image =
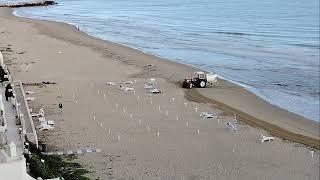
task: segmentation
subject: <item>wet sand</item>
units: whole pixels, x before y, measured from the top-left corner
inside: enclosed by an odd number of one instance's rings
[[[30,104],[36,112],[41,106],[45,109],[48,119],[54,119],[56,123],[55,132],[40,132],[39,134],[43,141],[53,148],[59,150],[88,146],[102,149],[102,153],[79,155],[78,161],[93,172],[88,175],[93,178],[159,179],[319,179],[319,151],[291,141],[298,142],[319,148],[319,124],[271,105],[247,91],[230,83],[222,81],[210,88],[186,91],[176,83],[191,75],[195,68],[165,60],[124,46],[90,37],[73,26],[61,23],[17,18],[11,15],[9,9],[0,9],[0,47],[6,63],[14,77],[28,83],[46,81],[55,81],[57,85],[29,86],[25,88],[35,92],[36,101]],[[151,78],[156,78],[157,86],[163,93],[159,95],[151,95],[145,91],[144,84]],[[267,135],[266,129],[275,135],[286,139],[276,138],[274,142],[260,144],[260,133]],[[237,132],[229,130],[226,123],[233,121],[233,113],[237,113],[239,123]],[[198,115],[204,111],[212,112],[221,119],[203,119]],[[134,88],[135,92],[126,92],[119,89],[119,84]],[[63,112],[58,111],[58,102],[63,102]],[[108,81],[116,82],[116,86],[107,85]],[[124,85],[129,80],[134,81],[132,85]],[[310,150],[315,151],[312,157]]]

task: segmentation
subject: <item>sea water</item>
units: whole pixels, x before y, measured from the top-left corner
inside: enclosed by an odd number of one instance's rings
[[[267,0],[263,1],[255,0],[161,0],[58,0],[59,5],[44,7],[20,8],[15,11],[15,15],[27,17],[65,22],[75,25],[88,34],[99,38],[129,46],[170,60],[187,64],[209,71],[218,73],[226,78],[241,84],[273,104],[319,122],[319,49],[319,0]]]

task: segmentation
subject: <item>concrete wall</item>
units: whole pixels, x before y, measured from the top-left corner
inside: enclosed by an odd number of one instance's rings
[[[23,97],[26,107],[27,111],[27,116],[29,116],[24,118],[29,120],[28,124],[29,123],[30,123],[32,128],[32,133],[27,133],[27,136],[30,141],[36,144],[37,148],[38,146],[38,139],[36,131],[32,118],[28,104],[26,100],[26,97],[24,89],[21,81],[19,81],[19,86],[20,86]]]

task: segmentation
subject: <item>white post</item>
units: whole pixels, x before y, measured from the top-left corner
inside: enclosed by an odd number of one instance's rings
[[[4,65],[4,62],[2,53],[0,51],[0,64],[3,68]]]
[[[10,157],[13,158],[17,156],[17,152],[15,143],[12,141],[9,146],[10,146]]]
[[[311,152],[310,150],[310,152],[313,159],[314,153],[313,149]]]

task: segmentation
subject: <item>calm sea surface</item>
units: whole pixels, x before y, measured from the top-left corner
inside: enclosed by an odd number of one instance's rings
[[[165,0],[161,1],[149,0],[58,0],[59,5],[46,7],[22,8],[15,11],[16,15],[21,16],[65,22],[76,25],[82,30],[91,35],[107,40],[123,44],[159,56],[221,74],[224,77],[239,83],[274,104],[319,122],[319,49],[319,0],[267,0],[263,1],[255,0]]]

